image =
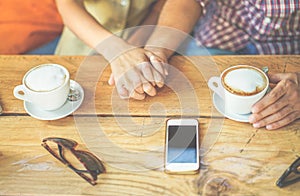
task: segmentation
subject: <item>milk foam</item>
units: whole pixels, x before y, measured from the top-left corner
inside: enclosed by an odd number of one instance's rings
[[[265,86],[265,81],[263,75],[257,71],[253,69],[241,68],[243,69],[236,69],[229,72],[228,72],[224,78],[224,83],[234,91],[238,92],[251,93],[257,92],[259,88],[260,89],[262,90]]]
[[[66,76],[65,71],[60,68],[56,66],[48,65],[44,66],[42,66],[35,69],[30,72],[27,76],[25,80],[26,84],[31,90],[38,91],[50,91],[55,89],[61,86],[65,82]]]

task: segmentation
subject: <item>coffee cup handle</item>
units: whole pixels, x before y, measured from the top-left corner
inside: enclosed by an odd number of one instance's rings
[[[23,85],[19,85],[15,87],[13,93],[16,98],[26,101],[29,101],[27,97],[26,96],[26,90]]]
[[[214,76],[210,78],[208,82],[208,85],[210,89],[216,93],[223,99],[224,99],[224,89],[221,82],[221,78],[216,76]]]

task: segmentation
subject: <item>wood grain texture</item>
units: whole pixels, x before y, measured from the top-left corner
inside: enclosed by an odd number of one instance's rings
[[[298,184],[281,189],[277,188],[274,183],[281,174],[299,154],[300,144],[299,122],[277,131],[267,131],[263,129],[258,130],[245,123],[240,123],[225,119],[216,139],[209,149],[201,158],[202,166],[199,174],[191,175],[168,175],[163,172],[164,146],[164,133],[165,127],[161,126],[155,129],[145,126],[153,120],[146,117],[124,118],[122,126],[118,126],[117,121],[123,121],[112,117],[97,117],[98,126],[94,126],[94,119],[90,117],[69,117],[56,121],[39,121],[26,116],[2,116],[0,120],[0,135],[1,139],[0,150],[1,175],[0,195],[52,195],[105,195],[219,195],[287,195],[298,195],[300,191]],[[42,138],[53,136],[75,139],[79,144],[78,149],[91,151],[103,160],[108,172],[100,175],[97,186],[92,187],[68,168],[55,159],[40,145]],[[207,132],[210,119],[199,118],[202,142]],[[139,126],[147,127],[143,129],[136,129],[134,133],[130,131]],[[163,125],[166,119],[158,119]]]
[[[0,100],[5,114],[19,113],[25,114],[22,101],[16,99],[13,95],[13,88],[21,83],[23,75],[31,68],[37,65],[45,63],[56,63],[64,65],[70,71],[71,79],[75,80],[83,86],[85,93],[84,103],[77,113],[86,114],[109,115],[127,115],[150,116],[148,115],[165,116],[220,116],[214,109],[212,105],[212,95],[207,85],[207,81],[210,76],[217,75],[223,70],[231,65],[244,64],[248,64],[259,67],[268,66],[271,72],[278,72],[295,71],[300,70],[299,60],[300,56],[229,56],[201,57],[189,57],[174,56],[170,62],[170,74],[164,87],[158,90],[158,95],[154,97],[147,97],[144,101],[128,100],[121,100],[118,96],[115,89],[107,84],[110,73],[110,69],[107,62],[100,56],[81,57],[79,56],[0,56],[0,79],[1,89]]]
[[[223,70],[231,65],[248,64],[259,67],[268,66],[271,72],[291,72],[300,71],[300,56],[241,56],[185,57],[175,56],[170,62],[170,75],[164,88],[158,90],[158,97],[147,97],[144,101],[126,100],[119,99],[114,88],[106,84],[110,74],[110,70],[105,60],[98,56],[85,57],[81,56],[0,56],[0,101],[4,113],[0,117],[0,195],[296,195],[300,195],[300,188],[299,183],[281,189],[275,186],[275,182],[283,172],[300,154],[300,120],[296,121],[290,125],[275,131],[268,131],[264,129],[254,129],[250,124],[236,122],[222,117],[215,110],[212,104],[210,91],[207,86],[207,80],[210,76],[217,75]],[[22,76],[31,68],[42,63],[58,63],[67,67],[71,74],[71,78],[79,82],[85,90],[85,99],[83,105],[74,114],[62,119],[51,121],[40,121],[29,116],[24,110],[22,101],[15,98],[12,93],[14,86],[21,84]],[[163,172],[165,126],[166,120],[171,117],[193,117],[199,119],[201,144],[201,169],[199,173],[194,175],[170,175]],[[42,139],[51,136],[62,137],[76,140],[79,144],[77,148],[83,150],[89,150],[98,156],[104,163],[108,173],[100,174],[97,186],[91,186],[72,171],[54,158],[41,145]]]

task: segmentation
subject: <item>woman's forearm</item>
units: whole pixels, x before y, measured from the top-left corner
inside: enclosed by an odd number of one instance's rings
[[[108,37],[112,35],[112,33],[107,30],[90,15],[86,10],[83,3],[83,0],[56,0],[57,6],[58,9],[61,15],[65,25],[75,34],[81,39],[89,46],[95,49],[97,45],[102,41]]]

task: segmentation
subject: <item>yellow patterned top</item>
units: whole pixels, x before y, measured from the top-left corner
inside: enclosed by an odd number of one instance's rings
[[[84,3],[86,8],[91,15],[102,25],[108,30],[126,39],[126,35],[123,34],[125,33],[117,34],[126,28],[136,26],[140,24],[145,18],[148,14],[150,9],[149,9],[153,2],[157,0],[85,0]],[[59,55],[87,55],[91,52],[91,48],[89,47],[74,34],[66,27],[65,27],[55,53]]]

